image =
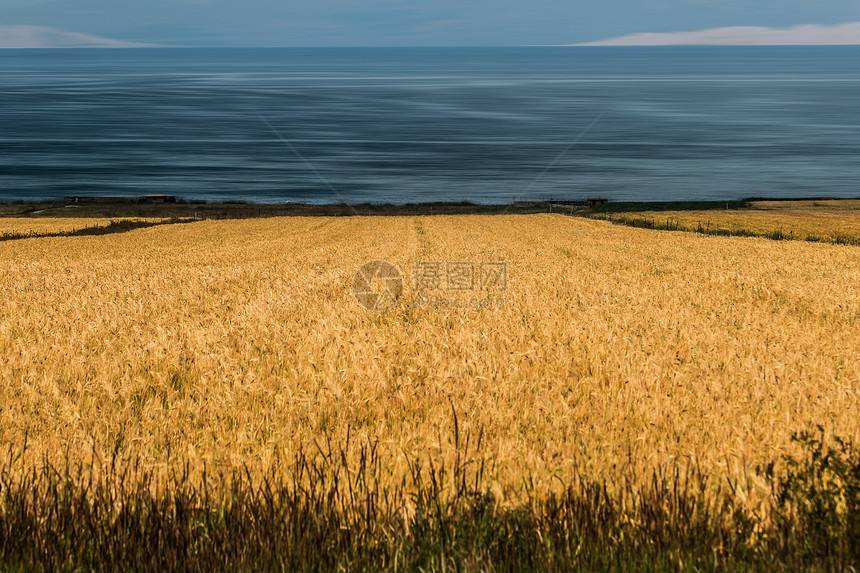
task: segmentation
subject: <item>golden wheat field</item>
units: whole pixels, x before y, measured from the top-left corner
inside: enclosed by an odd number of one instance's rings
[[[19,235],[36,234],[65,233],[83,229],[108,226],[112,221],[127,220],[133,220],[125,218],[60,218],[10,217],[0,217],[0,235]],[[134,218],[135,221],[155,222],[161,220],[150,218]]]
[[[121,456],[157,470],[179,460],[212,468],[247,464],[251,470],[273,467],[300,448],[312,449],[314,442],[377,439],[393,480],[402,472],[405,456],[423,454],[444,458],[453,455],[454,410],[462,433],[484,431],[483,452],[493,459],[492,478],[499,491],[546,489],[576,473],[607,477],[622,467],[646,474],[654,468],[695,463],[724,476],[744,476],[755,489],[754,466],[791,449],[790,433],[817,424],[843,437],[860,438],[860,248],[842,245],[708,236],[614,226],[604,221],[548,215],[292,218],[197,222],[148,228],[107,236],[28,239],[0,243],[0,445],[18,448],[27,440],[29,460]],[[486,308],[416,307],[412,279],[416,263],[429,261],[506,262],[504,304]],[[379,259],[396,264],[407,279],[402,298],[389,310],[374,314],[357,303],[351,290],[356,270],[366,261]]]
[[[651,220],[659,224],[677,224],[682,229],[695,230],[699,227],[710,230],[746,231],[760,235],[765,235],[780,232],[793,238],[804,240],[810,239],[831,242],[839,241],[860,244],[860,200],[810,200],[806,201],[757,201],[751,203],[750,208],[744,209],[688,211],[641,211],[630,216]]]

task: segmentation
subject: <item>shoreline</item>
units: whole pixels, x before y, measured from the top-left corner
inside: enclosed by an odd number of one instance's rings
[[[520,201],[502,204],[480,204],[469,202],[438,202],[391,204],[362,203],[356,204],[339,203],[319,204],[297,203],[266,204],[242,202],[217,202],[187,201],[180,199],[175,202],[157,203],[95,200],[91,202],[67,203],[62,200],[0,202],[0,218],[23,217],[45,218],[58,217],[67,218],[154,217],[171,218],[220,219],[292,216],[402,216],[486,214],[529,214],[551,212],[571,214],[612,213],[647,211],[729,210],[748,209],[753,201],[801,202],[806,201],[856,201],[860,198],[838,198],[821,196],[797,198],[764,198],[752,197],[740,200],[703,201],[607,202],[595,206],[587,200]]]

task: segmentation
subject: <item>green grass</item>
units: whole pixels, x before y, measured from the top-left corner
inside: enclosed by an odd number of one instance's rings
[[[772,522],[744,504],[730,481],[714,492],[708,472],[694,467],[685,472],[656,469],[648,485],[636,488],[623,472],[615,477],[615,489],[603,482],[581,479],[568,484],[561,493],[513,506],[501,506],[489,491],[479,437],[472,448],[467,437],[453,466],[434,465],[431,460],[412,460],[410,477],[395,487],[383,487],[381,466],[374,443],[340,447],[325,442],[313,452],[300,452],[286,469],[256,479],[243,469],[194,481],[186,465],[161,478],[138,466],[95,462],[96,474],[81,466],[53,466],[46,460],[36,469],[26,469],[21,452],[11,452],[0,470],[0,569],[27,571],[125,570],[130,571],[649,571],[851,571],[860,566],[860,457],[853,445],[838,440],[831,446],[820,432],[807,432],[794,437],[805,448],[802,457],[779,459],[759,471],[773,491],[766,508]],[[348,468],[345,461],[350,447],[358,447],[360,463]]]

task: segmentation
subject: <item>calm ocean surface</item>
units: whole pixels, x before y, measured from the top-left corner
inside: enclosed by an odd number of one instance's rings
[[[69,195],[129,195],[167,193],[190,199],[266,202],[408,202],[448,200],[503,203],[515,199],[573,199],[602,194],[616,200],[678,200],[739,198],[753,196],[860,196],[860,47],[675,47],[667,48],[317,49],[0,50],[0,200],[57,198]]]

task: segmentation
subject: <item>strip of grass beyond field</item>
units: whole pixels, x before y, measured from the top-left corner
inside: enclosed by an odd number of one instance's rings
[[[860,245],[860,200],[810,200],[806,201],[754,201],[743,207],[732,207],[720,209],[716,204],[700,208],[668,208],[674,204],[608,204],[594,211],[590,216],[617,224],[650,229],[693,232],[711,235],[761,237],[778,240],[798,240],[853,245]],[[681,207],[690,207],[696,204],[685,204]]]

